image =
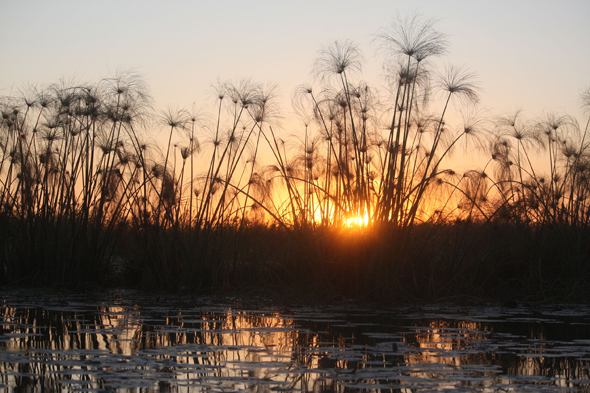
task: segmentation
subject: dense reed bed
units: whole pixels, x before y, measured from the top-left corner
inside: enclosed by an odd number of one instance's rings
[[[386,301],[436,299],[460,296],[588,300],[590,230],[588,121],[582,126],[568,115],[546,114],[543,119],[527,120],[520,112],[495,118],[478,109],[479,91],[474,73],[450,65],[438,72],[430,61],[446,53],[446,41],[429,20],[413,17],[398,20],[378,34],[388,86],[383,92],[362,81],[362,54],[354,42],[335,42],[320,49],[313,71],[313,84],[303,85],[293,93],[293,107],[303,123],[287,139],[279,128],[276,87],[245,80],[215,85],[216,104],[211,114],[192,113],[183,109],[155,110],[146,85],[139,76],[125,72],[92,84],[60,83],[2,99],[0,126],[0,260],[3,283],[42,286],[122,285],[157,291],[208,292],[258,290],[322,297],[339,295]],[[476,152],[482,166],[459,172],[452,168],[464,154]],[[164,129],[165,136],[156,144],[152,131]],[[586,111],[590,108],[589,90],[581,98]]]

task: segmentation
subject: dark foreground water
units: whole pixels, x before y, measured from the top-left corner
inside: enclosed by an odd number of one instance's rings
[[[239,391],[262,392],[305,391],[370,392],[469,391],[499,392],[516,391],[590,391],[590,308],[581,306],[472,307],[447,305],[385,309],[364,308],[348,304],[330,307],[272,305],[264,301],[238,300],[230,302],[201,298],[160,297],[129,292],[110,292],[101,296],[52,294],[13,290],[0,292],[0,392],[92,391],[143,392],[222,392]]]

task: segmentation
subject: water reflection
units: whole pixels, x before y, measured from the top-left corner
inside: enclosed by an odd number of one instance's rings
[[[410,392],[452,389],[462,389],[466,391],[557,390],[561,388],[583,391],[590,389],[590,326],[587,308],[564,309],[558,308],[519,309],[435,307],[417,310],[412,309],[374,310],[351,307],[258,307],[200,299],[157,298],[128,292],[114,292],[102,299],[5,290],[0,295],[0,386],[6,392],[85,391],[152,392],[301,391],[373,391]]]

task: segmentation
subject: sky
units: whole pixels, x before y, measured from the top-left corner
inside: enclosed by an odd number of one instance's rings
[[[62,78],[93,82],[113,74],[118,70],[133,70],[141,74],[149,84],[157,108],[196,106],[202,108],[211,105],[211,85],[220,80],[245,78],[279,84],[284,116],[289,116],[291,95],[296,86],[313,81],[310,72],[319,48],[335,40],[348,39],[357,43],[363,52],[365,61],[363,79],[376,86],[382,83],[382,57],[376,52],[375,35],[379,29],[388,26],[398,13],[403,16],[414,12],[437,20],[436,29],[448,36],[449,54],[440,62],[464,66],[477,73],[482,90],[481,105],[493,113],[502,114],[521,109],[533,118],[553,109],[580,116],[580,92],[590,86],[590,0],[493,0],[399,1],[395,0],[333,1],[317,0],[277,1],[245,0],[239,1],[162,1],[142,0],[60,1],[0,0],[0,96],[14,95],[23,86],[51,84]]]

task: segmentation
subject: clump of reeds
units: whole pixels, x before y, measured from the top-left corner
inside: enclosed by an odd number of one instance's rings
[[[123,74],[100,81],[96,85],[59,83],[42,89],[31,89],[18,98],[3,99],[1,110],[0,217],[3,222],[2,253],[1,258],[5,281],[44,285],[67,283],[73,285],[90,280],[106,280],[114,247],[113,237],[120,225],[133,213],[134,201],[139,195],[138,184],[143,172],[142,153],[138,143],[137,128],[145,119],[151,101],[143,80],[132,74]]]
[[[385,93],[361,80],[363,58],[358,46],[346,40],[321,47],[313,71],[315,85],[303,85],[294,93],[293,106],[304,122],[300,134],[286,140],[277,129],[276,87],[247,80],[217,83],[213,115],[172,108],[154,115],[146,86],[139,76],[126,73],[91,84],[59,84],[2,100],[0,126],[0,238],[3,281],[37,285],[76,285],[89,282],[105,284],[116,275],[120,284],[154,290],[198,292],[262,286],[318,293],[335,293],[381,300],[435,298],[465,294],[532,294],[539,297],[553,296],[563,287],[571,288],[564,296],[574,297],[587,287],[590,235],[588,124],[581,128],[572,117],[551,115],[540,121],[526,121],[519,112],[493,121],[477,108],[479,90],[473,73],[451,66],[438,73],[428,60],[446,53],[446,36],[436,31],[432,19],[400,18],[377,34],[385,57],[384,67],[389,87]],[[481,151],[490,158],[483,166],[459,173],[451,168],[451,154],[460,151]],[[158,128],[166,133],[161,147],[146,132]],[[460,125],[449,124],[450,113],[463,118]],[[262,165],[261,156],[272,157],[273,165]],[[535,166],[545,156],[545,168]],[[590,106],[586,91],[584,105]]]
[[[158,167],[156,190],[161,190],[154,200],[157,206],[148,221],[132,232],[136,237],[134,244],[128,247],[130,268],[140,285],[169,290],[183,288],[187,291],[199,291],[226,285],[233,280],[232,276],[244,270],[239,261],[245,258],[240,249],[241,232],[258,222],[267,223],[261,216],[266,216],[280,223],[281,208],[274,206],[272,187],[275,182],[270,172],[261,169],[258,157],[262,142],[276,141],[270,120],[277,116],[275,86],[267,86],[244,80],[237,83],[225,82],[216,86],[216,113],[214,119],[200,119],[183,110],[169,111],[161,117],[169,132],[164,161]],[[180,132],[181,140],[176,146],[171,143],[175,132]],[[196,166],[202,172],[193,174]]]

